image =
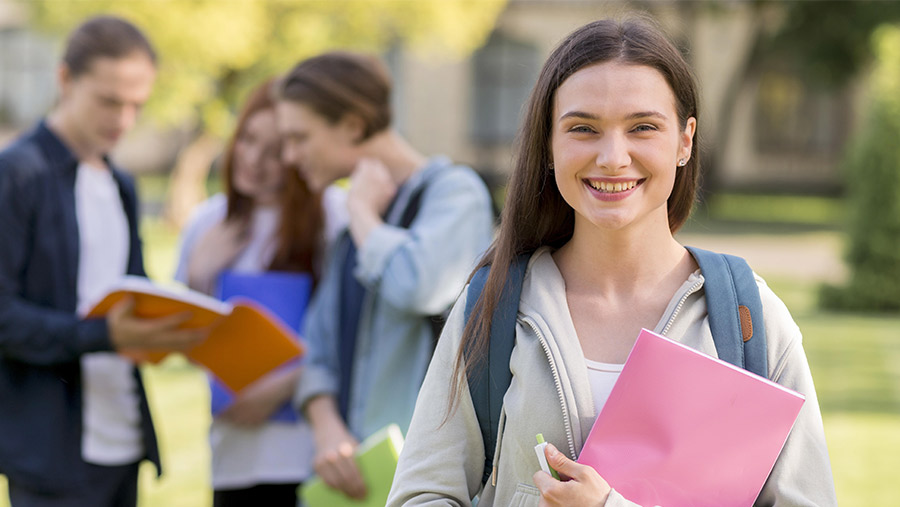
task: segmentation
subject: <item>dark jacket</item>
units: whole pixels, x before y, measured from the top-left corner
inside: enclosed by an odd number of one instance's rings
[[[21,486],[45,492],[73,490],[83,485],[84,462],[81,453],[82,429],[82,395],[80,357],[85,353],[112,350],[105,319],[81,320],[76,315],[79,244],[74,189],[78,161],[60,139],[42,123],[0,153],[0,472]],[[130,243],[127,274],[145,275],[138,231],[137,198],[133,181],[128,175],[113,169],[129,225]],[[140,375],[135,367],[140,402],[142,429],[146,457],[160,469],[156,439]]]

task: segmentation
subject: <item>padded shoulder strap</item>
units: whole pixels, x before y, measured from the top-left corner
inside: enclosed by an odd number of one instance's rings
[[[751,269],[744,259],[730,255],[716,253],[692,247],[687,247],[699,265],[705,280],[704,286],[708,317],[712,334],[718,354],[721,359],[765,378],[768,378],[767,357],[767,346],[761,301],[757,284]]]
[[[503,398],[511,382],[511,372],[509,368],[509,361],[515,342],[516,319],[525,273],[530,255],[522,255],[515,260],[510,268],[507,280],[493,315],[488,348],[488,356],[480,367],[470,372],[468,379],[468,385],[483,438],[485,457],[482,484],[486,483],[492,472],[494,453],[496,445],[502,408]],[[468,290],[464,318],[467,323],[481,294],[488,277],[490,266],[485,266],[478,270],[471,279]],[[468,346],[464,351],[464,357],[468,363],[471,354]]]

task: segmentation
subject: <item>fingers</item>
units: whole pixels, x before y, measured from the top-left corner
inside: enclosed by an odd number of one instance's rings
[[[353,498],[361,499],[365,497],[366,491],[365,485],[360,472],[353,457],[354,449],[352,445],[348,443],[344,443],[337,449],[340,456],[338,463],[340,472],[344,486],[344,491]]]
[[[545,447],[545,455],[549,464],[560,476],[562,480],[558,481],[543,471],[536,472],[533,477],[535,485],[541,492],[541,505],[551,506],[576,505],[585,505],[584,501],[590,499],[593,504],[604,505],[610,492],[610,486],[592,467],[575,462],[561,452],[554,445],[550,444]]]
[[[548,444],[545,449],[545,455],[549,464],[560,476],[561,480],[565,481],[572,479],[577,479],[584,470],[583,469],[587,465],[582,465],[572,460],[562,453],[552,444]]]
[[[533,481],[535,486],[542,492],[547,491],[559,482],[548,473],[542,470],[539,470],[533,474]]]
[[[325,452],[316,458],[314,466],[317,474],[321,477],[326,484],[335,489],[341,490],[348,496],[359,499],[365,498],[366,489],[358,468],[353,458],[354,448],[349,442],[344,442],[336,448]]]
[[[184,329],[165,332],[157,335],[155,346],[183,352],[192,348],[200,344],[207,338],[209,333],[208,329]]]
[[[140,318],[140,325],[143,326],[145,331],[152,333],[170,331],[174,330],[191,319],[194,315],[190,312],[180,312],[180,313],[154,318]]]
[[[130,296],[127,296],[112,306],[107,313],[107,319],[119,319],[125,316],[133,315],[135,305],[134,298]]]
[[[182,351],[197,345],[207,337],[210,328],[186,329],[178,328],[193,317],[190,311],[169,316],[151,319],[136,317],[131,309],[135,306],[132,302],[127,305],[117,305],[116,312],[108,315],[108,320],[111,339],[116,348],[142,348],[159,349],[164,348]]]
[[[156,348],[167,348],[180,351],[186,350],[202,342],[208,334],[209,328],[185,329],[178,328],[194,316],[189,312],[183,312],[174,315],[151,319],[136,319],[135,324],[138,328],[140,333],[145,336],[145,346]]]

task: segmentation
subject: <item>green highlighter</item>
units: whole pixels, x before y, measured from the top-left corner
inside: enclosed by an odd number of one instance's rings
[[[549,474],[556,479],[560,480],[558,473],[550,467],[546,459],[544,448],[549,444],[544,439],[542,433],[538,433],[536,437],[538,444],[534,447],[541,469]]]

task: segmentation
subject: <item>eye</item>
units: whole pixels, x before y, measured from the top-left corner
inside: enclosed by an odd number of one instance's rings
[[[634,132],[648,132],[657,131],[658,129],[655,125],[649,124],[642,124],[635,126],[633,129]]]
[[[568,129],[568,132],[579,133],[594,133],[595,131],[593,128],[587,125],[579,124],[581,125],[576,125]]]

